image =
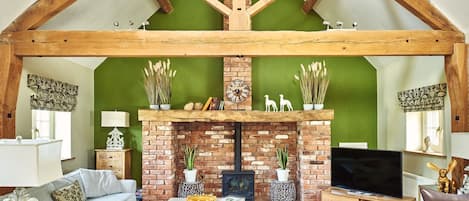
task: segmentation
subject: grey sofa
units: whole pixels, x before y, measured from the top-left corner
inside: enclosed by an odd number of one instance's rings
[[[33,197],[37,198],[40,201],[53,201],[51,194],[55,190],[71,184],[75,181],[78,180],[83,191],[84,188],[82,179],[80,175],[80,171],[79,169],[64,175],[64,177],[46,184],[39,187],[33,187],[27,189],[28,193]],[[90,198],[86,199],[89,201],[136,201],[136,194],[135,196],[136,188],[136,180],[119,180],[120,184],[122,188],[123,192],[104,196],[100,197]],[[7,197],[7,195],[0,197],[0,201]]]

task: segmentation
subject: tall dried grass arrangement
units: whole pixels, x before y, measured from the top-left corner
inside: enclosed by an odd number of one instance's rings
[[[321,64],[321,62],[314,62],[311,64],[313,73],[314,80],[313,85],[313,104],[323,104],[326,94],[329,83],[329,77],[328,75],[326,65],[324,60]]]
[[[305,69],[304,65],[302,63],[301,66],[301,70],[299,76],[294,74],[294,78],[299,81],[300,87],[300,88],[302,95],[303,103],[306,104],[312,104],[313,98],[312,93],[313,81],[313,73],[311,65],[308,65],[308,69]]]
[[[170,60],[168,59],[165,61],[157,61],[154,65],[149,59],[148,64],[149,64],[144,70],[144,85],[147,96],[150,104],[154,105],[161,104],[169,104],[171,99],[171,86],[172,80],[176,74],[176,70],[172,70],[170,67]]]
[[[329,83],[329,78],[327,72],[325,61],[321,62],[313,62],[309,64],[307,68],[301,63],[301,70],[299,75],[294,75],[295,79],[299,81],[301,91],[304,104],[323,104]]]

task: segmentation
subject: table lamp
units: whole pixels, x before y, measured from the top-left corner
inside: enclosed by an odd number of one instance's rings
[[[17,187],[13,193],[8,196],[4,201],[18,201],[22,200],[29,201],[37,201],[37,199],[30,197],[24,187],[35,187],[40,186],[57,179],[63,177],[61,162],[61,146],[62,140],[22,140],[20,136],[15,139],[0,139],[0,161],[2,165],[0,165],[0,187]]]
[[[101,114],[101,127],[114,127],[114,128],[108,135],[107,141],[106,143],[107,149],[123,149],[124,147],[124,140],[123,133],[116,128],[119,127],[129,127],[129,114],[128,112],[118,111],[102,111]]]

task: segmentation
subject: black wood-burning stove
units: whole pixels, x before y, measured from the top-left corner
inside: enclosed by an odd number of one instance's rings
[[[235,157],[234,156],[235,171],[222,171],[223,178],[222,181],[222,192],[223,196],[235,196],[244,197],[246,201],[254,201],[254,177],[255,173],[251,170],[247,171],[242,171],[241,166],[242,165],[241,160],[241,131],[242,133],[241,127],[241,123],[235,121],[235,141],[234,151]]]

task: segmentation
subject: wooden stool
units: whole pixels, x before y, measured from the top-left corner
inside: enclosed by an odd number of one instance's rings
[[[179,185],[178,192],[178,197],[180,197],[184,198],[190,195],[203,194],[204,192],[204,186],[202,182],[198,181],[194,183],[189,183],[183,182]]]
[[[275,180],[271,182],[270,191],[270,195],[271,201],[296,201],[296,191],[295,184],[293,181],[281,182]]]

